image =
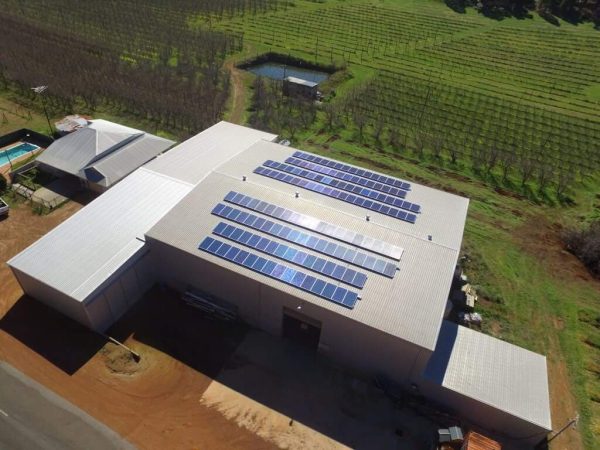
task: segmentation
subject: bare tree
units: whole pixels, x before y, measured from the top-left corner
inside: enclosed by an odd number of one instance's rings
[[[382,114],[379,114],[373,124],[373,137],[377,143],[381,143],[381,136],[385,126],[385,123],[384,118]]]
[[[444,138],[440,135],[435,135],[430,138],[430,140],[431,152],[434,157],[435,158],[439,160],[441,157],[442,152],[444,145]]]
[[[353,123],[357,127],[359,134],[359,138],[362,142],[365,127],[367,123],[368,118],[363,109],[358,107],[354,107],[351,114]]]
[[[551,179],[554,174],[553,167],[549,163],[549,162],[544,159],[539,159],[536,164],[535,174],[537,179],[538,185],[540,192],[544,191]]]
[[[574,180],[574,174],[572,168],[568,167],[561,166],[558,171],[556,178],[556,193],[559,198],[563,196],[567,189],[570,187]]]
[[[322,109],[325,116],[325,122],[328,130],[332,130],[336,128],[338,123],[339,117],[339,108],[337,104],[333,103],[324,103]]]
[[[518,168],[521,178],[521,186],[525,186],[526,183],[530,180],[534,173],[536,166],[536,162],[530,156],[528,152],[524,152],[520,157],[518,161]]]
[[[499,157],[499,164],[502,170],[502,181],[506,182],[510,173],[517,161],[515,153],[509,150],[505,150],[500,152]]]
[[[400,146],[400,134],[398,129],[394,126],[390,126],[389,128],[388,126],[388,144],[395,150],[399,150]]]
[[[486,155],[484,163],[485,164],[486,172],[489,175],[491,171],[495,168],[498,162],[500,155],[500,150],[496,142],[492,142],[489,146],[486,147]]]

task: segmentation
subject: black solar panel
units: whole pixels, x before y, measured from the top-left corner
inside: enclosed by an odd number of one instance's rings
[[[289,165],[270,160],[266,160],[263,166],[281,171],[322,184],[346,191],[370,199],[384,203],[415,213],[420,212],[420,206],[397,197],[378,192],[374,190],[359,186],[327,176]]]
[[[410,184],[399,179],[382,175],[363,169],[358,168],[314,155],[298,151],[293,154],[293,157],[299,158],[338,170],[369,179],[405,190],[410,190]]]
[[[377,259],[375,265],[369,265],[364,262],[368,255],[364,253],[342,245],[325,240],[313,235],[299,231],[253,214],[244,213],[240,210],[220,203],[213,209],[212,214],[247,226],[262,232],[299,245],[355,265],[391,278],[395,276],[397,265],[384,260]]]
[[[248,205],[255,199],[251,197],[238,193],[234,191],[230,191],[225,197],[225,201],[247,208],[298,226],[341,241],[346,242],[357,247],[399,260],[403,252],[402,248],[398,247],[387,242],[371,238],[342,227],[337,226],[310,216],[277,206],[266,202],[258,201],[253,209]]]
[[[222,222],[220,222],[213,231],[214,234],[231,240],[270,255],[301,266],[346,283],[355,287],[362,289],[366,283],[367,277],[365,274],[332,262],[286,245]]]
[[[353,310],[358,300],[358,293],[328,282],[274,261],[257,255],[211,237],[206,237],[197,248],[239,265],[250,269],[256,272],[283,282]]]
[[[286,163],[332,177],[382,192],[401,198],[406,198],[407,191],[402,189],[398,188],[345,172],[331,168],[293,157],[290,157],[285,160]]]
[[[333,198],[386,215],[414,224],[416,221],[416,215],[408,212],[367,199],[343,192],[315,182],[300,178],[272,169],[264,167],[259,167],[254,170],[255,173],[315,192]]]

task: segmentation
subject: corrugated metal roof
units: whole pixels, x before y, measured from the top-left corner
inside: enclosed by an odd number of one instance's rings
[[[246,149],[260,140],[272,141],[276,139],[277,135],[272,134],[222,121],[177,146],[177,151],[170,151],[147,164],[147,168],[156,172],[193,184],[199,183],[203,178],[217,167]]]
[[[40,162],[74,175],[79,176],[80,171],[103,154],[109,153],[123,143],[143,135],[141,131],[103,120],[93,120],[91,124],[57,140],[44,151],[37,159]]]
[[[469,200],[454,195],[413,184],[408,200],[420,203],[424,210],[414,225],[373,212],[368,212],[371,220],[365,221],[367,211],[360,207],[254,174],[252,170],[267,159],[282,161],[293,153],[295,149],[262,141],[217,168],[146,235],[201,258],[205,258],[227,269],[240,273],[319,306],[430,350],[434,349],[459,251]],[[215,226],[221,219],[211,215],[211,210],[231,190],[239,192],[319,219],[398,246],[404,249],[399,265],[400,269],[393,280],[370,272],[358,304],[352,311],[198,250],[198,244]],[[431,234],[436,237],[431,241],[426,237]],[[294,197],[297,190],[300,198]]]
[[[89,126],[80,129],[56,141],[41,154],[37,161],[71,174],[100,184],[104,186],[109,186],[118,181],[174,144],[172,141],[118,124],[99,119],[92,121]]]
[[[441,330],[437,346],[428,363],[425,373],[425,378],[452,390],[549,430],[552,428],[551,423],[546,357],[459,325],[444,320]]]
[[[148,134],[144,134],[121,148],[98,161],[83,170],[85,173],[90,167],[96,170],[105,177],[98,183],[104,186],[109,186],[117,182],[130,173],[163,152],[174,144],[174,142],[160,137]]]
[[[290,76],[286,77],[285,80],[292,83],[301,85],[306,86],[312,88],[318,85],[318,83],[299,78]]]
[[[10,266],[20,270],[79,301],[85,300],[98,286],[127,261],[144,245],[143,238],[145,233],[192,189],[191,185],[140,168],[112,189],[103,194],[8,262]]]
[[[143,245],[143,235],[192,189],[195,184],[214,168],[262,138],[273,140],[277,136],[223,122],[178,146],[132,173],[112,188],[9,261],[9,265],[20,270],[79,301],[83,301],[113,273],[126,263]],[[89,168],[97,172],[103,171],[110,176],[121,175],[119,164],[131,163],[130,156],[114,154]],[[138,131],[100,120],[93,123],[104,132],[112,131],[101,141],[100,146],[108,146],[119,132]],[[95,145],[96,130],[83,134],[89,127],[62,138],[60,142],[79,133],[79,138],[71,141],[69,151],[75,151],[78,145]],[[152,145],[169,147],[171,141],[147,135],[156,139]],[[128,145],[137,145],[135,140]]]

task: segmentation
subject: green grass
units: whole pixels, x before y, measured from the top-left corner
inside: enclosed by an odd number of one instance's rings
[[[362,74],[368,71],[376,94],[364,99],[361,103],[372,123],[382,117],[388,126],[398,127],[405,134],[416,128],[425,126],[428,134],[442,136],[446,147],[460,148],[464,158],[468,156],[475,144],[464,140],[477,128],[480,141],[486,145],[495,145],[537,158],[542,156],[558,167],[566,163],[587,169],[600,167],[600,159],[595,142],[600,141],[600,104],[597,97],[597,81],[600,74],[600,35],[588,24],[575,27],[565,23],[558,29],[536,16],[527,20],[508,19],[501,21],[490,20],[469,10],[467,14],[456,14],[438,1],[354,1],[329,1],[322,4],[298,1],[294,8],[212,22],[212,27],[244,34],[245,50],[242,57],[273,51],[324,63],[348,64],[352,72]]]

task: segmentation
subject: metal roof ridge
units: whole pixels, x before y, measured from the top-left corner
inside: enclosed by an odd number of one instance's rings
[[[179,179],[151,169],[150,169],[143,166],[137,169],[126,177],[124,178],[126,178],[134,173],[138,171],[142,171],[164,178],[164,179],[179,183],[180,184],[188,186],[192,188],[196,186],[195,184]],[[154,161],[153,159],[149,162]]]

